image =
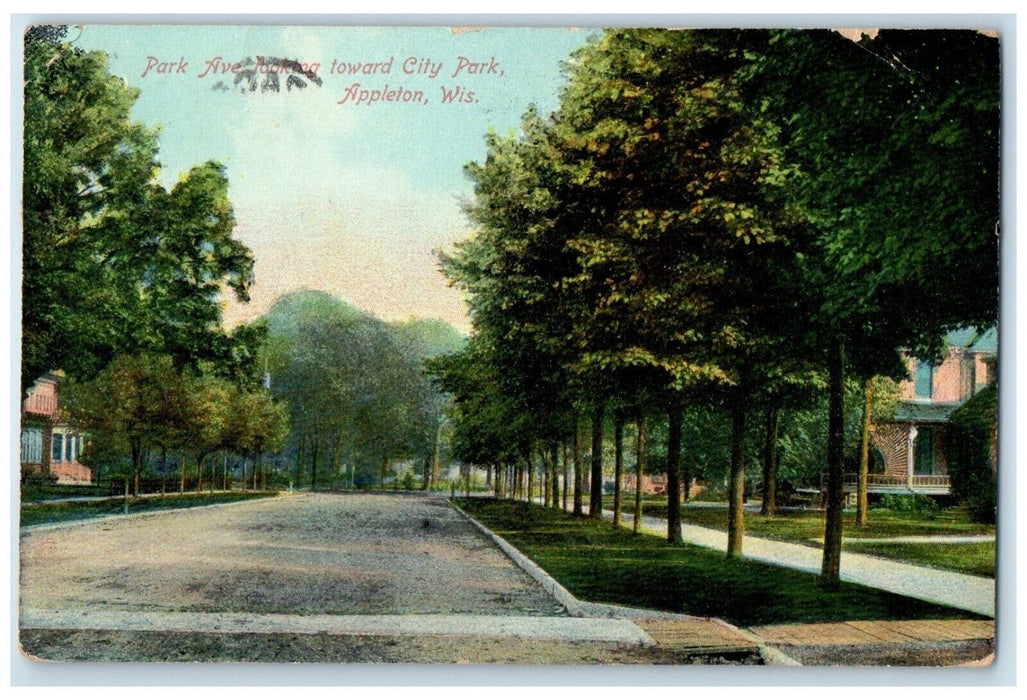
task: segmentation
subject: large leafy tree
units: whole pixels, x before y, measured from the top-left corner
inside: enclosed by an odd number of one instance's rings
[[[466,169],[475,186],[475,195],[465,208],[475,228],[475,236],[459,244],[453,253],[443,256],[443,269],[451,281],[466,292],[475,332],[475,362],[481,375],[487,366],[504,397],[500,403],[489,402],[493,408],[503,407],[529,419],[530,430],[516,429],[513,434],[517,441],[509,446],[518,460],[527,466],[530,485],[533,472],[531,457],[535,444],[541,447],[551,483],[555,483],[557,444],[573,436],[578,414],[588,403],[580,379],[570,370],[573,348],[566,342],[575,321],[570,309],[578,301],[562,281],[574,273],[574,256],[567,251],[559,196],[566,179],[546,121],[530,109],[523,119],[520,134],[488,135],[485,161],[468,165]],[[581,513],[580,472],[575,493],[575,513]]]
[[[156,131],[130,119],[129,112],[139,92],[108,72],[104,53],[81,51],[65,42],[62,27],[33,27],[25,35],[23,187],[22,390],[26,390],[40,373],[57,368],[82,379],[98,374],[118,353],[156,352],[173,356],[180,365],[230,357],[232,341],[222,328],[218,295],[226,285],[245,301],[254,263],[247,247],[231,237],[234,221],[224,171],[216,162],[194,167],[169,191],[156,182],[159,167]]]
[[[66,380],[62,386],[62,409],[67,420],[90,433],[90,442],[105,449],[107,461],[119,454],[128,454],[134,485],[134,491],[138,493],[145,449],[157,448],[165,452],[186,446],[196,430],[204,429],[205,418],[196,419],[195,383],[176,370],[169,356],[142,353],[134,355],[119,355],[90,381]],[[99,467],[104,459],[87,448],[86,459],[92,459]]]
[[[576,322],[580,366],[614,377],[613,385],[644,387],[664,405],[668,414],[668,538],[680,541],[679,490],[682,423],[685,402],[719,395],[729,407],[734,423],[732,552],[740,551],[745,415],[754,391],[778,376],[769,367],[798,350],[792,331],[803,317],[803,256],[808,245],[803,218],[787,194],[796,175],[783,157],[776,125],[745,99],[740,73],[750,60],[736,31],[672,32],[657,30],[614,30],[577,53],[555,127],[572,183],[563,206],[578,215],[568,245],[577,252],[581,272],[569,281],[587,303],[576,306],[587,310]]]
[[[809,324],[823,349],[829,376],[828,507],[822,577],[828,585],[837,585],[840,564],[845,376],[849,370],[862,377],[901,374],[898,350],[911,347],[924,356],[938,353],[944,332],[965,325],[989,326],[997,322],[1000,98],[998,41],[974,31],[882,31],[857,43],[830,31],[792,31],[775,32],[770,43],[753,48],[762,54],[751,73],[750,94],[782,125],[787,157],[804,171],[804,186],[795,192],[817,230],[822,305]]]

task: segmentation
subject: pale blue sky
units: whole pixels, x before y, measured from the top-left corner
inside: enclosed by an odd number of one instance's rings
[[[446,287],[432,252],[470,233],[457,199],[472,192],[461,166],[484,156],[484,136],[490,127],[503,132],[515,127],[530,102],[546,114],[556,107],[563,78],[559,65],[594,32],[563,29],[494,28],[456,32],[447,27],[102,26],[91,25],[68,33],[78,46],[108,52],[111,71],[142,91],[132,116],[161,130],[162,180],[169,185],[188,167],[212,159],[226,164],[238,222],[236,235],[253,249],[258,261],[252,302],[247,307],[229,306],[225,319],[231,322],[261,314],[281,294],[303,286],[326,290],[391,320],[413,316],[442,318],[466,330],[468,323],[460,293]],[[232,63],[256,55],[319,62],[322,85],[296,91],[242,93],[233,83],[233,75],[198,77],[215,56]],[[427,103],[338,104],[355,82],[363,88],[421,90]],[[330,74],[332,62],[386,62],[392,57],[389,74]],[[441,86],[474,91],[477,101],[470,104],[443,104]],[[454,74],[462,56],[495,73]],[[403,65],[409,57],[427,73],[404,74]],[[182,73],[177,66],[154,67],[150,56],[162,63],[187,62]],[[222,80],[228,91],[213,89]]]

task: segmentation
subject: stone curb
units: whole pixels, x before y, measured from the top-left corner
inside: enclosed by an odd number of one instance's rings
[[[213,508],[234,506],[261,501],[271,501],[276,499],[299,495],[287,492],[279,492],[277,496],[267,496],[262,498],[244,499],[223,503],[214,503],[205,505],[174,508],[168,508],[125,514],[121,513],[62,522],[45,523],[27,526],[20,526],[19,530],[20,534],[27,534],[87,525],[110,521],[122,521],[190,510],[199,510]]]
[[[479,522],[450,500],[449,505],[477,529],[482,534],[493,542],[516,564],[537,582],[565,608],[572,617],[588,617],[586,606],[550,575],[504,539]]]
[[[763,638],[748,630],[737,627],[719,618],[708,618],[713,622],[728,629],[745,638],[757,645],[760,655],[768,666],[778,666],[797,667],[803,665],[802,663],[773,646],[768,644]]]
[[[765,640],[751,632],[739,628],[718,618],[700,618],[661,611],[652,612],[621,606],[591,603],[580,601],[549,574],[501,537],[486,527],[455,504],[450,502],[451,506],[487,537],[497,544],[504,553],[550,593],[575,617],[649,617],[691,619],[705,619],[730,630],[757,645],[760,654],[767,665],[778,666],[803,666],[800,662],[785,654],[778,649],[767,644]]]

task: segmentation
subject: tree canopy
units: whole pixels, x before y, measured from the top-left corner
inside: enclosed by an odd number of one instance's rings
[[[170,356],[181,366],[228,359],[233,355],[232,338],[222,326],[218,295],[227,288],[246,301],[254,262],[249,249],[231,236],[235,224],[223,166],[209,161],[185,172],[170,190],[159,184],[158,132],[130,119],[130,110],[139,92],[108,72],[104,53],[85,52],[65,42],[63,27],[32,27],[25,35],[22,300],[22,392],[42,373],[56,369],[83,379],[96,375],[119,353],[154,352]]]

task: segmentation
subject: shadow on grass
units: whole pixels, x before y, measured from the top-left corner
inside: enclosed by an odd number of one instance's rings
[[[743,626],[771,624],[857,620],[982,618],[974,614],[855,584],[842,583],[836,591],[822,588],[816,575],[743,559],[729,559],[721,552],[692,545],[672,545],[653,535],[635,535],[623,529],[522,502],[490,499],[464,499],[458,505],[514,545],[578,597],[584,600],[663,610],[699,616],[718,617]]]

